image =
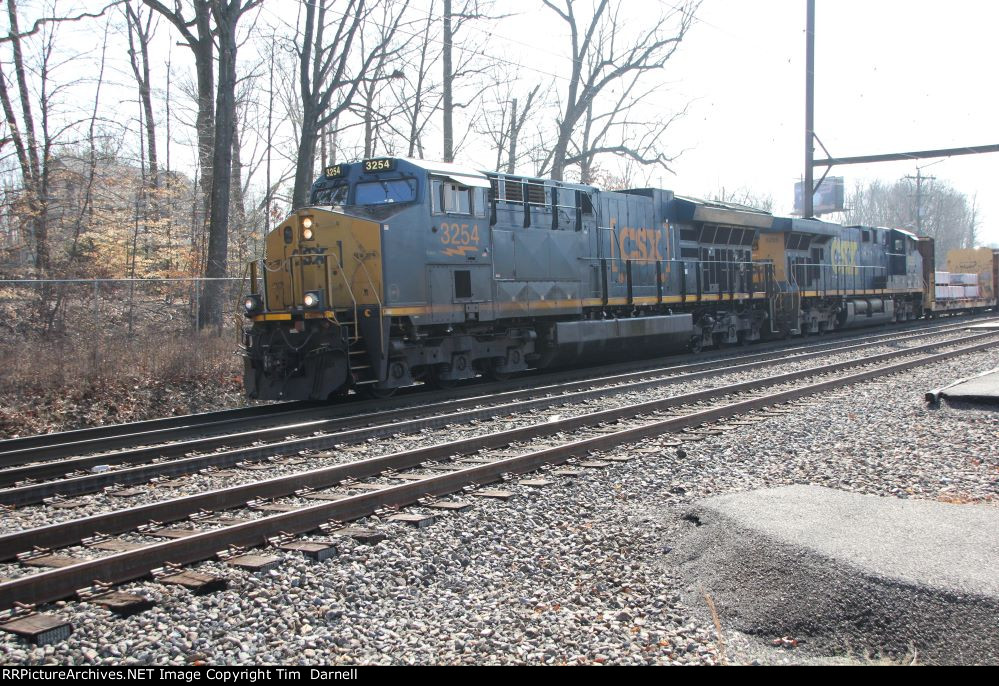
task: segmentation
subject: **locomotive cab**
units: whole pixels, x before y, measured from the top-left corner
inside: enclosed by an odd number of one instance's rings
[[[244,302],[248,324],[244,329],[243,346],[246,388],[250,397],[265,399],[300,399],[325,400],[362,381],[378,381],[384,371],[388,335],[381,322],[385,303],[383,238],[399,215],[419,211],[427,189],[426,176],[391,159],[327,167],[311,189],[309,206],[295,211],[266,237],[264,259],[251,264],[251,293]]]
[[[479,353],[467,354],[468,341],[477,346],[480,339],[446,338],[451,325],[493,320],[489,309],[493,300],[488,185],[486,175],[457,165],[404,159],[386,158],[329,166],[311,188],[309,207],[298,209],[266,237],[265,258],[251,266],[253,291],[246,301],[248,324],[244,329],[245,386],[251,398],[324,400],[355,388],[377,396],[432,376],[441,381],[474,376],[481,368]],[[482,352],[489,360],[504,359],[508,346],[502,346],[498,356],[487,343]],[[531,349],[517,341],[519,370]]]

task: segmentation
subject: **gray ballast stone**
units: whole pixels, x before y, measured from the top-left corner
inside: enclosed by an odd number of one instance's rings
[[[792,486],[710,498],[699,502],[685,517],[690,526],[674,550],[693,601],[710,593],[724,626],[769,639],[791,636],[818,650],[861,654],[902,656],[916,651],[921,661],[944,663],[996,663],[999,659],[999,508],[938,503],[853,494],[814,486]]]

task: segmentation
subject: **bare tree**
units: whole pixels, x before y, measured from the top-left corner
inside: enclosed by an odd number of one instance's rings
[[[442,55],[441,43],[437,41],[435,9],[436,3],[431,0],[425,20],[421,22],[421,31],[413,34],[413,40],[403,47],[400,60],[405,65],[402,78],[390,80],[389,85],[401,110],[400,118],[404,121],[404,127],[395,125],[391,119],[387,123],[394,133],[405,140],[408,157],[424,157],[425,152],[423,144],[424,133],[434,114],[440,110],[443,97],[441,82],[433,80],[432,73],[437,61]]]
[[[708,194],[708,198],[713,201],[726,203],[740,205],[768,212],[773,211],[774,205],[773,195],[760,193],[747,187],[741,187],[733,189],[724,187],[724,186]]]
[[[153,111],[151,91],[151,68],[149,56],[149,45],[155,33],[154,15],[152,11],[143,13],[141,6],[136,7],[131,2],[125,5],[125,14],[127,22],[130,64],[138,87],[145,120],[150,179],[154,188],[159,186],[159,177],[156,136],[156,124]]]
[[[102,17],[112,7],[128,2],[128,0],[114,0],[104,5],[98,12],[82,12],[74,15],[41,17],[34,21],[31,29],[23,32],[13,24],[10,33],[6,36],[0,36],[0,44],[16,41],[35,35],[47,25],[79,21],[83,19],[94,19]],[[13,6],[17,0],[8,3]]]
[[[572,65],[567,87],[562,95],[554,142],[549,152],[542,162],[539,174],[549,173],[553,179],[563,180],[566,167],[573,164],[590,163],[597,154],[611,153],[628,157],[642,164],[657,164],[665,167],[667,160],[662,154],[646,157],[653,134],[647,133],[635,148],[626,138],[611,145],[593,146],[593,141],[579,141],[571,154],[574,139],[580,131],[580,122],[588,120],[602,128],[624,111],[620,96],[610,110],[615,115],[602,115],[598,109],[602,93],[616,87],[633,90],[639,77],[662,69],[678,48],[693,23],[699,0],[688,0],[645,24],[649,26],[632,39],[628,39],[620,14],[623,3],[619,1],[600,0],[588,18],[579,16],[576,10],[577,0],[542,0],[562,20],[569,32]],[[629,106],[634,106],[636,102],[633,97]]]
[[[656,165],[668,171],[672,171],[669,166],[676,157],[665,154],[662,149],[668,128],[678,119],[686,114],[686,107],[670,115],[642,118],[638,113],[642,102],[655,90],[656,86],[636,92],[642,73],[636,72],[626,82],[620,90],[618,96],[598,113],[594,101],[590,102],[582,119],[578,136],[570,139],[570,148],[564,160],[566,166],[578,166],[581,183],[588,184],[593,183],[595,162],[598,157],[609,154],[625,158],[644,166]]]
[[[522,99],[516,95],[512,83],[506,82],[504,91],[496,98],[496,105],[494,109],[484,111],[483,123],[477,132],[489,137],[496,154],[494,168],[497,172],[504,169],[509,174],[514,174],[518,164],[523,155],[521,144],[522,134],[531,114],[536,110],[538,103],[544,99],[537,97],[541,91],[541,84],[535,85],[528,93],[526,99]]]
[[[935,238],[938,254],[944,254],[953,249],[974,246],[977,239],[978,214],[976,201],[940,180],[926,183],[918,197],[923,207],[917,209],[917,192],[909,180],[903,179],[892,183],[876,180],[866,184],[858,183],[846,202],[848,209],[844,214],[845,223],[908,229],[915,232],[921,223],[921,235]],[[917,212],[921,212],[921,221],[917,222]]]
[[[401,70],[393,68],[390,62],[396,62],[403,45],[379,49],[377,58],[372,62],[359,90],[359,101],[351,107],[359,112],[363,125],[363,153],[366,158],[374,156],[377,149],[386,150],[393,146],[386,138],[383,126],[391,132],[397,128],[388,124],[407,109],[403,103],[386,101],[383,95],[392,81],[405,78]],[[382,2],[380,8],[381,17],[372,19],[360,33],[358,40],[359,55],[369,54],[368,45],[391,46],[399,22],[393,22],[394,4],[390,2]]]
[[[200,186],[203,198],[204,217],[209,217],[212,192],[215,122],[215,100],[216,96],[214,64],[215,56],[215,37],[212,25],[212,3],[220,0],[190,0],[190,9],[185,9],[180,0],[175,0],[172,10],[158,0],[142,0],[145,4],[163,16],[178,30],[185,44],[192,52],[195,62],[197,111],[196,127],[198,140],[198,153],[200,169]]]
[[[215,109],[215,121],[209,241],[205,276],[208,280],[204,288],[199,327],[221,326],[223,284],[218,280],[227,276],[229,230],[233,148],[236,113],[235,93],[236,85],[237,29],[241,18],[260,4],[263,0],[213,0],[212,13],[215,22],[218,44],[218,82]]]
[[[64,95],[79,79],[59,83],[54,76],[70,63],[79,64],[80,55],[74,51],[57,50],[62,44],[57,38],[57,29],[66,22],[78,20],[90,15],[48,16],[34,21],[32,30],[22,31],[20,27],[21,14],[16,0],[6,2],[7,35],[0,45],[11,53],[0,58],[0,101],[8,134],[5,142],[13,145],[19,186],[12,195],[13,213],[31,254],[31,262],[36,278],[48,279],[61,274],[78,255],[79,239],[93,204],[95,141],[107,43],[106,29],[97,78],[87,81],[95,86],[93,107],[85,112],[65,108]],[[59,291],[46,281],[38,288],[37,318],[47,332],[51,329],[62,302]],[[80,153],[75,136],[86,135],[90,144],[90,155],[73,154],[76,160],[87,157],[86,167],[69,170],[58,155],[71,147],[73,153]],[[57,200],[52,188],[56,186],[77,189],[82,208],[72,206],[68,199],[73,194],[63,191]],[[13,74],[7,74],[7,65],[11,66]]]
[[[373,3],[362,0],[347,0],[346,6],[334,13],[328,11],[329,0],[303,0],[305,15],[301,26],[297,27],[294,43],[299,65],[299,95],[301,102],[301,122],[292,205],[298,207],[306,205],[314,174],[316,150],[321,132],[350,107],[363,83],[372,77],[373,66],[386,55],[409,1],[399,2],[392,18],[386,21],[382,40],[359,56],[354,51],[362,27],[371,14]]]
[[[261,4],[262,0],[190,0],[192,14],[188,14],[177,0],[172,10],[158,0],[143,0],[147,5],[161,14],[175,26],[194,55],[197,78],[198,108],[197,124],[202,192],[206,192],[209,222],[208,243],[206,255],[205,276],[208,280],[203,291],[198,323],[201,328],[221,325],[222,285],[218,280],[227,276],[229,215],[231,192],[236,79],[237,37],[238,25],[241,18]],[[218,82],[215,86],[214,61],[218,57]]]
[[[33,30],[22,33],[19,27],[19,14],[16,0],[7,0],[9,33],[5,42],[9,42],[16,85],[16,96],[20,111],[16,113],[7,78],[0,60],[0,98],[20,168],[23,214],[29,229],[30,242],[34,252],[34,266],[39,276],[48,276],[51,265],[51,250],[49,242],[47,215],[48,190],[50,179],[50,153],[54,140],[49,127],[51,60],[54,43],[51,30],[43,39],[39,64],[32,71],[38,74],[40,97],[37,101],[41,132],[36,128],[35,107],[36,100],[31,93],[24,53],[23,38],[34,34],[47,24],[39,19]],[[43,307],[47,307],[48,293],[45,289],[41,299]]]

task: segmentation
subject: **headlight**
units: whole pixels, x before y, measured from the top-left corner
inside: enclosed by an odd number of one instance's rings
[[[314,234],[312,229],[307,228],[303,229],[302,236],[303,240],[308,241],[313,240]]]
[[[247,296],[244,300],[244,308],[246,316],[252,316],[259,313],[263,310],[263,303],[261,297],[255,294]]]
[[[320,293],[315,291],[306,292],[303,299],[304,304],[306,308],[314,308],[318,307],[321,303],[321,298]]]
[[[302,232],[302,239],[306,241],[311,241],[314,237],[314,233],[312,228],[314,225],[314,220],[312,216],[308,216],[301,219]]]

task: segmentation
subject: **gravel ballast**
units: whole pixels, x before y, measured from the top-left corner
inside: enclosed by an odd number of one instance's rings
[[[672,449],[673,436],[619,448],[613,455],[635,459],[573,478],[550,476],[554,484],[539,490],[513,482],[503,485],[517,495],[505,503],[476,498],[473,510],[441,516],[436,524],[419,530],[370,518],[361,523],[390,532],[389,539],[372,547],[341,539],[339,556],[319,565],[287,552],[280,568],[257,576],[211,562],[194,566],[229,578],[228,591],[200,598],[147,581],[125,586],[158,602],[152,610],[123,621],[90,604],[71,602],[46,609],[74,623],[75,634],[63,644],[35,649],[10,636],[0,636],[0,651],[6,663],[239,663],[690,664],[815,661],[830,655],[854,661],[882,657],[876,647],[810,641],[808,636],[740,635],[720,607],[717,624],[696,581],[682,575],[675,547],[691,524],[681,517],[694,503],[709,496],[794,484],[812,484],[855,493],[995,506],[999,493],[999,414],[978,408],[928,408],[921,398],[929,388],[999,365],[999,350],[988,350],[794,404],[792,414],[764,418],[750,426],[733,425],[722,434]],[[967,662],[988,661],[987,655],[971,655]],[[885,659],[906,658],[887,650]],[[378,446],[393,449],[394,440]]]
[[[525,411],[498,411],[491,417],[387,439],[371,439],[365,443],[343,446],[315,456],[309,450],[301,453],[307,463],[294,456],[289,460],[276,459],[269,464],[268,476],[284,476],[361,459],[390,454],[548,422],[617,407],[628,407],[639,403],[676,396],[813,368],[832,363],[859,359],[903,348],[935,342],[942,344],[940,351],[963,345],[953,342],[954,333],[942,336],[870,347],[829,356],[820,359],[775,361],[772,365],[752,370],[733,371],[719,370],[718,375],[692,380],[664,381],[663,385],[637,390],[608,388],[606,396],[579,401],[552,395],[549,406]],[[0,535],[26,529],[114,511],[123,507],[122,499],[101,492],[73,497],[76,507],[65,509],[36,505],[18,507],[0,521]],[[211,473],[184,475],[168,494],[160,487],[139,485],[140,494],[127,500],[133,506],[158,502],[166,498],[195,494],[259,480],[261,472],[226,469],[222,472],[232,476],[216,476]]]

